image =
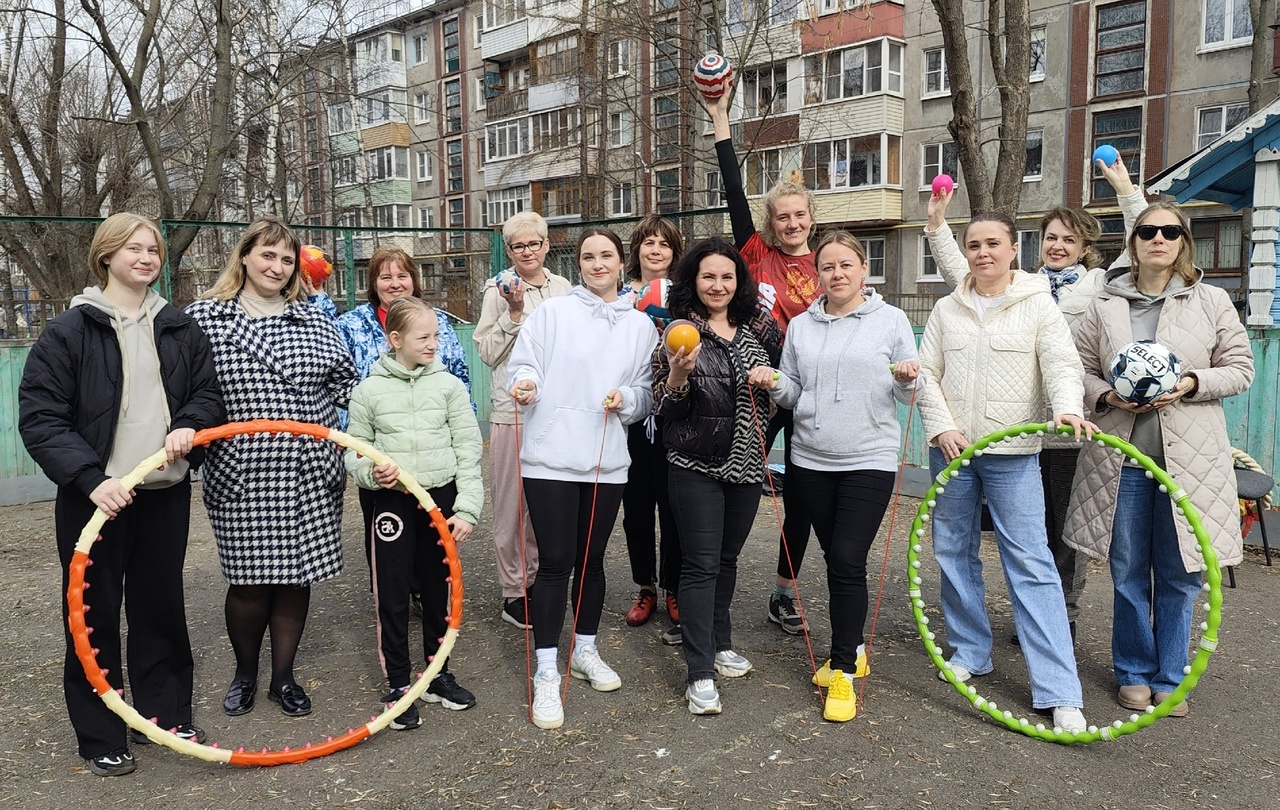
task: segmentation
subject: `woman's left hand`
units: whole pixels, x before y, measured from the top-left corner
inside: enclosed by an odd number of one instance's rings
[[[892,373],[895,381],[901,383],[908,383],[916,380],[919,374],[920,366],[919,361],[911,360],[909,361],[899,361],[894,363]]]
[[[165,448],[167,460],[171,464],[177,460],[186,456],[193,449],[195,430],[188,428],[181,428],[171,431],[165,438]]]
[[[1157,398],[1150,403],[1151,408],[1158,410],[1176,402],[1195,391],[1198,385],[1196,378],[1190,374],[1185,374],[1178,381],[1173,391]]]
[[[621,391],[615,388],[610,390],[603,402],[606,412],[617,412],[621,410],[623,403],[623,396]]]
[[[455,515],[446,520],[454,541],[460,543],[466,540],[472,532],[473,528],[473,524]]]
[[[304,272],[299,268],[297,272],[300,274],[302,287],[306,295],[309,297],[317,295],[322,291],[322,285],[315,285],[312,281],[308,273]]]
[[[1099,432],[1100,428],[1095,424],[1083,417],[1069,414],[1062,414],[1055,417],[1054,423],[1055,429],[1067,425],[1074,427],[1075,431],[1074,436],[1077,442],[1081,439],[1082,430],[1086,440],[1092,440],[1093,432]]]
[[[750,370],[748,376],[748,382],[751,386],[767,390],[772,390],[777,388],[780,374],[769,366],[761,365]]]
[[[372,472],[374,480],[379,486],[386,489],[390,489],[394,487],[398,481],[399,471],[398,466],[393,462],[389,461],[375,466]]]

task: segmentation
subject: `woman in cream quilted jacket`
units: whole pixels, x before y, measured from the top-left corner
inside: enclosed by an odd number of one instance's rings
[[[1189,495],[1210,534],[1220,565],[1238,564],[1242,556],[1236,486],[1221,400],[1246,390],[1253,379],[1252,353],[1244,328],[1225,291],[1202,282],[1202,273],[1191,265],[1195,252],[1187,216],[1173,204],[1158,203],[1144,210],[1127,242],[1134,267],[1109,270],[1103,289],[1088,310],[1076,340],[1085,372],[1085,396],[1102,429],[1126,439],[1170,472]],[[1109,558],[1115,590],[1112,646],[1119,705],[1136,710],[1161,702],[1180,684],[1187,661],[1194,599],[1200,588],[1204,561],[1184,517],[1175,515],[1170,500],[1144,472],[1103,447],[1088,446],[1081,453],[1065,534],[1069,543],[1095,558]],[[1172,350],[1182,362],[1182,376],[1174,391],[1143,407],[1123,401],[1113,392],[1104,372],[1118,349],[1136,339],[1154,339]],[[1170,713],[1180,717],[1189,711],[1184,700]]]
[[[935,476],[973,441],[1001,427],[1042,419],[1046,391],[1058,424],[1069,424],[1087,435],[1094,427],[1082,417],[1082,371],[1066,321],[1053,301],[1046,278],[1014,271],[1016,232],[1012,219],[996,211],[975,215],[962,240],[970,272],[953,293],[937,303],[926,326],[920,352],[926,383],[920,411],[930,442],[930,470]],[[934,550],[942,576],[942,607],[953,656],[947,666],[960,681],[992,672],[992,639],[979,554],[979,510],[983,494],[991,511],[1008,590],[1031,681],[1033,707],[1053,710],[1054,726],[1071,733],[1087,730],[1062,589],[1046,539],[1043,500],[1037,457],[1041,440],[1033,436],[1001,443],[959,470],[939,495],[933,525]]]

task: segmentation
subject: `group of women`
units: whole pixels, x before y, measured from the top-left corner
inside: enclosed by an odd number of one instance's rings
[[[1002,213],[975,214],[958,243],[943,219],[950,191],[932,196],[927,234],[941,271],[955,287],[929,317],[919,351],[907,317],[866,285],[867,257],[856,237],[828,232],[812,247],[813,197],[795,180],[769,192],[760,229],[753,226],[737,172],[724,102],[709,102],[736,243],[713,238],[685,248],[673,224],[654,215],[638,225],[628,250],[609,228],[586,228],[577,242],[579,286],[545,270],[547,224],[534,214],[512,216],[502,230],[514,273],[489,282],[474,340],[494,376],[490,455],[494,534],[505,621],[532,630],[536,657],[531,714],[536,726],[555,729],[564,723],[558,655],[567,606],[573,610],[568,673],[602,692],[622,686],[596,641],[605,596],[604,553],[620,506],[638,595],[626,618],[634,626],[649,621],[663,589],[672,626],[662,639],[684,647],[689,711],[702,716],[723,709],[715,676],[740,677],[754,668],[733,644],[731,613],[739,555],[755,519],[774,434],[785,436],[786,512],[768,618],[790,633],[805,630],[793,588],[811,523],[826,558],[831,624],[830,658],[813,677],[827,692],[824,717],[845,722],[858,712],[852,680],[866,675],[867,558],[892,494],[901,439],[895,405],[919,403],[935,475],[976,439],[1002,426],[1046,419],[1072,429],[1064,444],[1029,436],[1004,442],[962,466],[939,495],[933,531],[953,680],[992,672],[992,638],[978,548],[983,501],[989,509],[1031,683],[1031,702],[1066,732],[1086,729],[1073,645],[1084,566],[1074,551],[1109,561],[1115,589],[1112,649],[1119,704],[1135,710],[1165,700],[1181,681],[1203,560],[1167,496],[1140,469],[1083,439],[1100,429],[1126,438],[1178,478],[1205,519],[1222,565],[1240,561],[1239,521],[1221,400],[1247,388],[1254,372],[1248,341],[1228,297],[1194,269],[1190,223],[1172,204],[1147,205],[1122,166],[1103,168],[1126,210],[1127,259],[1104,271],[1091,249],[1098,223],[1084,211],[1056,208],[1041,221],[1041,272],[1018,272],[1016,224]],[[478,512],[479,452],[461,347],[443,314],[393,303],[421,294],[410,258],[399,251],[380,251],[369,264],[369,303],[340,317],[298,271],[298,238],[278,219],[250,225],[209,294],[180,313],[151,290],[164,262],[164,242],[153,222],[119,213],[96,232],[89,259],[96,281],[35,344],[21,386],[20,432],[31,454],[58,486],[57,537],[65,578],[79,528],[96,508],[111,516],[85,581],[94,589],[97,660],[121,687],[120,604],[131,622],[127,655],[136,707],[186,739],[204,739],[191,717],[192,661],[183,605],[181,570],[188,529],[191,464],[205,463],[204,493],[227,583],[225,619],[237,666],[223,706],[233,717],[254,708],[261,643],[271,633],[270,699],[294,717],[312,709],[293,672],[313,585],[340,572],[343,457],[337,447],[290,435],[238,437],[193,449],[194,431],[232,420],[289,419],[338,427],[361,379],[381,375],[376,391],[410,392],[420,376],[449,415],[423,429],[452,432],[453,465],[433,483],[457,532],[468,534]],[[63,689],[82,755],[101,776],[133,771],[124,725],[87,689],[68,635]],[[389,705],[404,693],[408,589],[442,594],[411,579],[440,572],[414,561],[412,548],[385,572],[370,558]],[[1121,400],[1106,379],[1110,357],[1133,339],[1159,340],[1182,358],[1183,374],[1174,390],[1144,407]],[[670,316],[692,322],[700,343],[673,351],[633,302],[645,284],[668,277]],[[361,483],[367,555],[398,471],[347,458]],[[427,699],[460,710],[476,701],[446,670],[430,686]],[[151,447],[164,446],[168,462],[131,491],[120,483]],[[424,653],[443,620],[443,603],[424,614]],[[352,431],[375,431],[367,396],[353,414]],[[417,726],[416,710],[397,717],[396,729]]]

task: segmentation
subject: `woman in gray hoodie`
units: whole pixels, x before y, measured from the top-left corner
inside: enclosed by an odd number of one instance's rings
[[[827,721],[848,721],[857,713],[851,680],[869,673],[862,635],[868,604],[866,569],[868,555],[889,501],[899,461],[900,434],[894,400],[910,405],[922,381],[913,333],[906,315],[863,284],[866,277],[866,253],[857,239],[845,231],[826,233],[814,254],[822,293],[803,316],[792,319],[778,374],[768,368],[753,369],[752,381],[769,389],[776,404],[794,411],[795,435],[789,474],[801,495],[826,559],[832,629],[831,659],[814,675],[814,684],[830,688],[823,713]]]

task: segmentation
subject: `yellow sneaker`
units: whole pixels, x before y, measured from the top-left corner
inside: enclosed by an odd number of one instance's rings
[[[857,713],[857,706],[856,697],[853,692],[851,679],[840,670],[831,671],[829,690],[827,694],[823,713],[824,719],[834,722],[846,722],[854,718]]]
[[[824,688],[829,688],[831,679],[831,662],[828,658],[810,680],[815,685]],[[862,653],[857,656],[854,673],[850,677],[857,678],[862,678],[869,674],[870,670],[866,654]]]

